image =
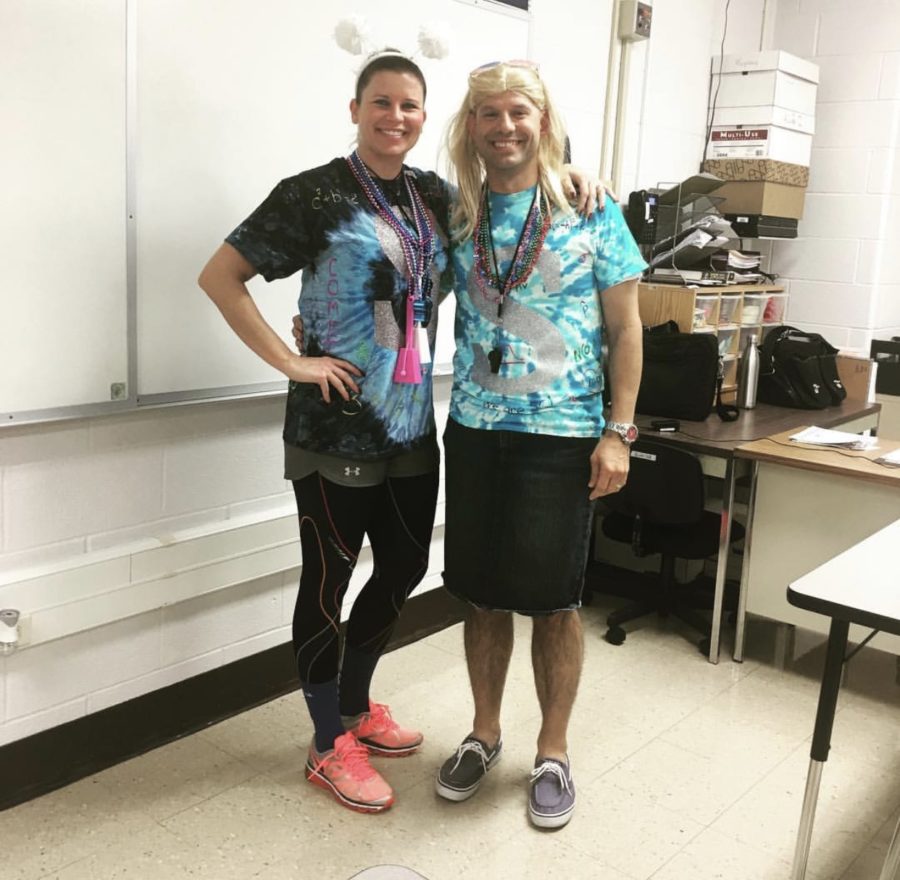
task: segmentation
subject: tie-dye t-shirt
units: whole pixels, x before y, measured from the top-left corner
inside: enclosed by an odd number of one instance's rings
[[[342,157],[326,165],[281,181],[263,203],[226,238],[268,282],[302,270],[298,309],[303,320],[307,355],[330,355],[351,362],[362,370],[360,404],[347,407],[336,392],[327,406],[317,384],[289,382],[284,442],[319,453],[366,460],[384,459],[417,449],[433,441],[435,430],[432,402],[432,363],[422,364],[421,384],[399,384],[392,381],[398,351],[405,339],[406,264],[397,235],[372,207]],[[450,286],[447,247],[448,187],[435,173],[406,168],[413,177],[436,229],[436,254],[432,269],[434,295]],[[426,332],[433,352],[437,320],[436,304]]]
[[[474,251],[472,239],[453,248],[453,260],[457,278],[454,373],[450,415],[457,422],[470,428],[507,430],[573,437],[598,437],[604,424],[602,415],[601,312],[599,292],[641,274],[646,265],[617,205],[608,198],[604,210],[585,220],[578,215],[557,213],[528,282],[507,295],[503,308],[502,327],[498,325],[498,291],[493,287],[483,291],[473,269]],[[495,252],[504,278],[516,247],[534,193],[533,189],[509,195],[491,194],[492,232]],[[497,374],[491,371],[488,354],[499,345],[503,359]]]

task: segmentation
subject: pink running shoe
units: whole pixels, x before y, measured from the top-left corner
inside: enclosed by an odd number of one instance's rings
[[[336,739],[332,750],[321,753],[316,752],[314,742],[310,748],[305,773],[306,777],[311,783],[331,792],[338,802],[350,809],[366,813],[374,813],[386,810],[394,803],[393,789],[370,764],[367,749],[359,743],[352,732],[347,732]]]
[[[423,733],[401,727],[392,717],[388,706],[370,701],[369,712],[363,713],[349,729],[355,734],[360,743],[367,747],[370,753],[383,756],[400,757],[411,754],[417,750],[423,741]]]

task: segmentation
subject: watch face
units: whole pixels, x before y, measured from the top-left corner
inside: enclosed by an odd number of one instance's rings
[[[634,442],[638,437],[638,430],[636,426],[631,424],[625,428],[624,439],[628,442]]]

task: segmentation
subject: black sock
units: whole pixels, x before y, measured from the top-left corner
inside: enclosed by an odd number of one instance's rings
[[[309,713],[313,723],[315,732],[315,750],[320,753],[332,749],[334,744],[334,740],[345,732],[342,721],[338,698],[338,683],[337,678],[327,682],[315,684],[309,683],[303,684],[302,689]]]
[[[341,667],[339,695],[340,713],[345,716],[353,716],[369,711],[369,691],[372,677],[380,656],[379,654],[369,654],[358,651],[349,645],[345,645]]]

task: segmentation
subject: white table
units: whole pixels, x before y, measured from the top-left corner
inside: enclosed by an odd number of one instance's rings
[[[829,616],[831,622],[811,750],[811,755],[792,872],[792,880],[802,880],[805,874],[822,769],[828,755],[836,705],[851,623],[860,624],[873,629],[900,635],[900,569],[897,564],[897,548],[900,543],[900,519],[884,528],[792,583],[787,590],[788,601],[794,606]],[[900,823],[897,824],[879,880],[894,880],[900,868]]]

